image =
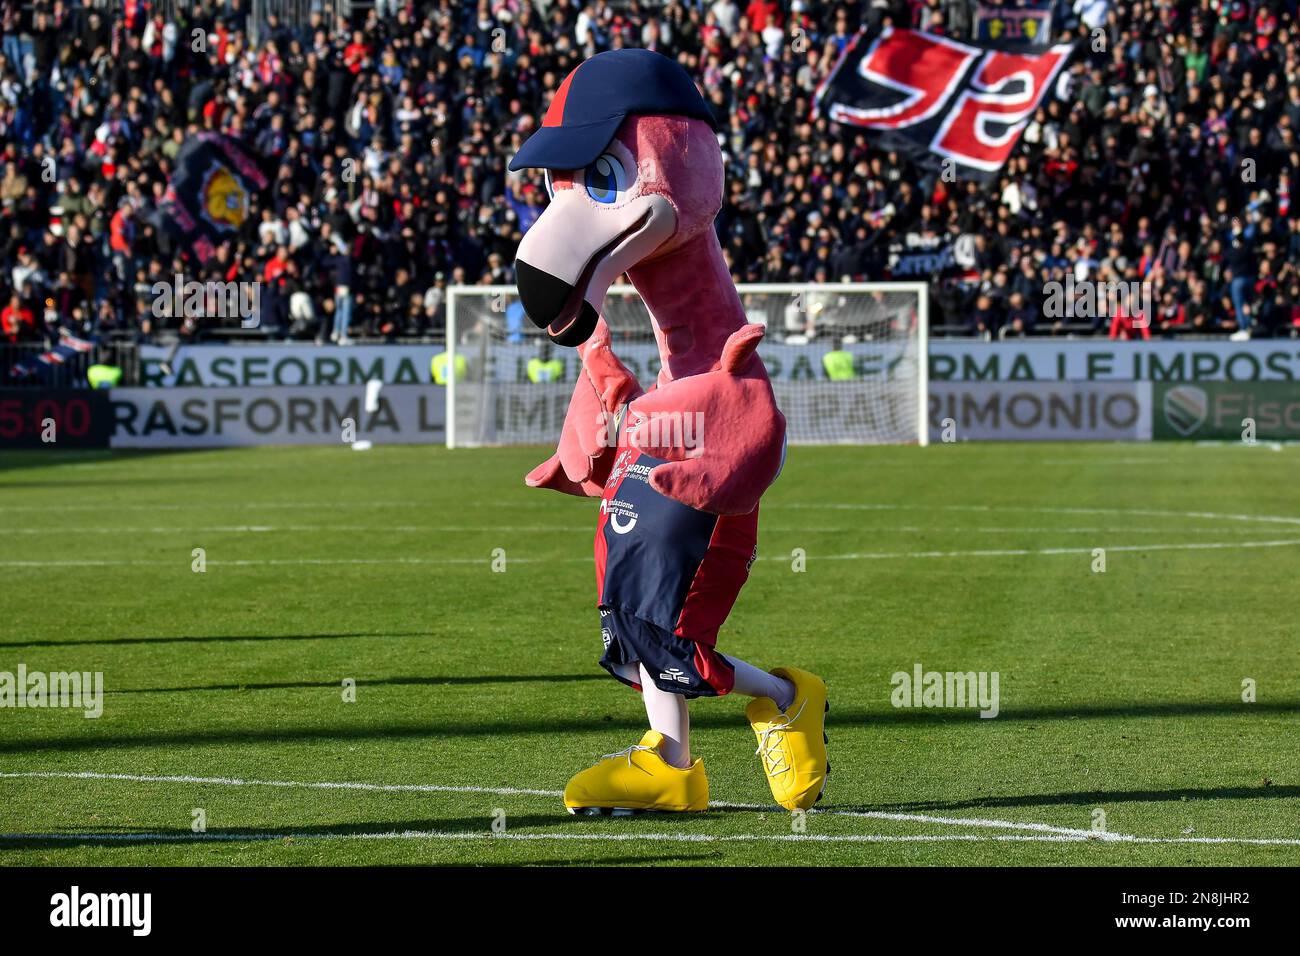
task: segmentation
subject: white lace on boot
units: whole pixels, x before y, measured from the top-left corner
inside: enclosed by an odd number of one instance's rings
[[[784,749],[781,745],[784,740],[783,734],[790,729],[794,721],[798,719],[806,702],[806,698],[793,716],[782,713],[765,729],[759,733],[759,745],[755,753],[762,758],[768,777],[776,777],[792,768],[787,764]]]

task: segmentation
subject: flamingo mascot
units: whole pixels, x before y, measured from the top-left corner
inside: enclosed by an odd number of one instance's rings
[[[539,129],[524,143],[509,168],[544,168],[552,201],[520,242],[515,266],[520,299],[529,318],[560,346],[576,346],[582,362],[556,454],[526,475],[527,485],[601,500],[594,552],[605,669],[642,694],[650,728],[640,741],[572,777],[563,796],[572,813],[624,814],[640,811],[703,811],[709,804],[704,761],[691,757],[687,700],[736,692],[753,698],[746,709],[773,797],[790,811],[807,809],[820,798],[826,778],[826,684],[812,673],[791,667],[766,671],[716,650],[717,637],[756,556],[759,498],[779,473],[785,452],[785,424],[757,349],[765,328],[748,323],[713,227],[723,196],[723,161],[708,109],[690,77],[676,62],[650,50],[626,49],[601,53],[583,62],[561,82]],[[625,272],[648,308],[662,362],[656,381],[646,390],[612,351],[609,328],[600,314],[608,287]],[[703,428],[656,427],[698,422]]]

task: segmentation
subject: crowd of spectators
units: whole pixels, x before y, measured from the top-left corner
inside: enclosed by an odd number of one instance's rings
[[[992,183],[950,182],[872,146],[862,132],[810,117],[811,95],[857,30],[892,23],[961,38],[972,35],[974,0],[667,0],[432,0],[320,9],[292,26],[271,15],[255,25],[247,0],[109,4],[0,0],[0,342],[37,338],[58,325],[82,334],[153,340],[166,331],[194,337],[212,330],[154,315],[150,288],[180,271],[188,279],[263,282],[261,334],[319,341],[440,334],[448,283],[511,283],[515,245],[547,201],[540,174],[505,170],[566,72],[597,51],[633,46],[650,47],[680,61],[697,79],[715,114],[729,175],[718,231],[736,282],[881,280],[897,271],[901,252],[941,251],[942,267],[930,275],[933,324],[989,336],[1048,333],[1066,327],[1043,309],[1048,283],[1065,279],[1148,282],[1156,305],[1149,334],[1182,332],[1275,335],[1300,333],[1300,214],[1292,195],[1300,160],[1300,33],[1296,0],[1058,0],[1054,38],[1077,40],[1078,52],[1031,119],[1009,163]],[[181,145],[204,129],[238,136],[269,160],[273,181],[240,229],[201,267],[157,228],[157,208]],[[1131,328],[1098,318],[1097,333],[1134,334]]]

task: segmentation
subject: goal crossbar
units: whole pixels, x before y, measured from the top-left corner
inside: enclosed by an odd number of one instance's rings
[[[928,286],[922,282],[857,282],[849,283],[755,283],[736,286],[751,320],[767,325],[769,332],[759,350],[769,369],[780,406],[786,414],[792,443],[928,443]],[[494,444],[548,444],[557,440],[579,361],[576,351],[555,346],[523,316],[515,285],[454,285],[447,289],[447,445],[452,448]],[[633,286],[621,282],[608,290],[602,312],[610,327],[614,350],[648,386],[659,365],[648,313]]]

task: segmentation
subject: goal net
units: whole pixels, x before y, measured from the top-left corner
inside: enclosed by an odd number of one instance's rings
[[[771,377],[778,405],[786,416],[790,443],[869,444],[927,442],[927,291],[924,283],[845,283],[837,284],[759,284],[738,286],[749,320],[768,327],[759,351]],[[553,345],[525,316],[514,286],[456,286],[449,290],[447,308],[448,367],[456,370],[447,383],[447,446],[556,444],[581,363],[576,350]],[[648,311],[631,285],[615,284],[606,295],[604,310],[615,353],[647,388],[654,382],[661,366]]]

